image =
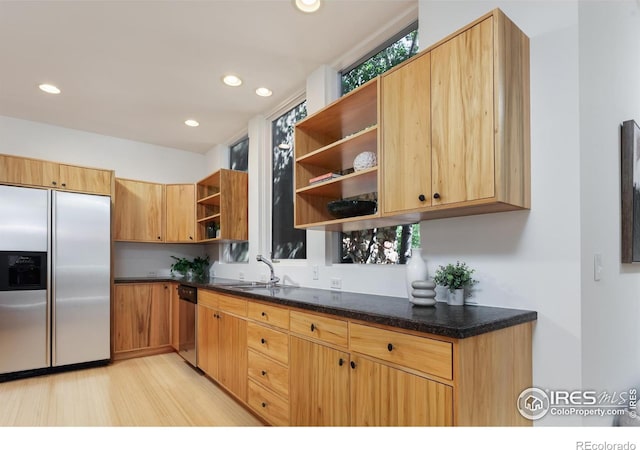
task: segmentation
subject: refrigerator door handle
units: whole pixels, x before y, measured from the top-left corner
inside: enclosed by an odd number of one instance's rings
[[[56,327],[55,303],[56,293],[55,279],[54,242],[56,242],[56,191],[49,191],[49,199],[48,204],[50,221],[49,226],[48,255],[48,268],[49,268],[47,289],[49,294],[47,299],[48,305],[48,316],[47,326],[50,328],[47,334],[50,352],[47,356],[49,365],[52,365],[56,358],[55,354],[56,350],[56,343],[55,339]]]

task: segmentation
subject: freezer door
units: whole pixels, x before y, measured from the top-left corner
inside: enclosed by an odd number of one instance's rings
[[[0,374],[43,368],[49,367],[49,357],[47,317],[47,290],[28,291],[0,291]]]
[[[110,198],[101,196],[53,191],[53,229],[52,236],[53,268],[53,343],[52,348],[53,366],[57,366],[109,359],[110,351]]]
[[[48,203],[48,191],[40,189],[27,188],[8,186],[0,186],[0,250],[9,251],[21,251],[46,252],[48,245],[48,226],[49,222]]]

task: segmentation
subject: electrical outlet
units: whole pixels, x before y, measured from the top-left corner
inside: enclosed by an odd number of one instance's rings
[[[341,289],[341,279],[339,278],[331,278],[331,282],[330,287],[333,289]]]
[[[243,280],[245,279],[245,275],[244,272],[239,272],[239,280]]]
[[[313,280],[319,280],[319,267],[320,266],[314,265],[312,269],[313,269]]]
[[[594,253],[594,281],[599,281],[601,280],[602,272],[602,254],[598,253]]]

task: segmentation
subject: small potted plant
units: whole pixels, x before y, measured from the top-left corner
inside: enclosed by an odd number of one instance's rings
[[[210,260],[208,254],[204,258],[200,257],[197,257],[192,260],[185,258],[180,258],[173,256],[170,257],[177,261],[171,265],[171,273],[176,272],[190,279],[195,277],[196,279],[200,280],[204,279],[208,269]]]
[[[186,258],[179,258],[172,255],[171,257],[176,261],[170,266],[172,276],[176,272],[184,277],[187,276],[188,272],[192,269],[192,264],[190,260]]]
[[[471,277],[475,270],[470,268],[463,262],[457,261],[456,264],[448,264],[445,266],[440,265],[435,274],[434,278],[434,282],[438,285],[446,287],[449,291],[449,295],[447,303],[451,305],[464,305],[464,298],[465,288],[469,288],[478,282]]]

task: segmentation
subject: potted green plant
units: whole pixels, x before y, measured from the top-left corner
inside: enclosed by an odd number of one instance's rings
[[[171,257],[176,261],[170,266],[172,276],[175,272],[183,276],[187,276],[188,271],[192,268],[192,263],[189,259],[185,258],[179,258],[172,255]]]
[[[194,277],[201,280],[209,277],[207,276],[208,272],[209,264],[210,260],[208,255],[206,255],[205,258],[197,257],[192,261],[192,268]]]
[[[464,296],[465,288],[468,288],[477,283],[477,281],[471,277],[475,270],[468,267],[466,263],[457,261],[455,265],[450,263],[445,266],[440,265],[434,276],[434,282],[438,285],[446,287],[449,291],[449,297],[447,302],[451,305],[460,305],[464,304]]]
[[[204,279],[210,262],[209,256],[207,255],[204,257],[197,257],[192,260],[185,258],[179,258],[174,256],[170,256],[176,261],[171,266],[171,270],[172,274],[176,272],[188,278]]]

